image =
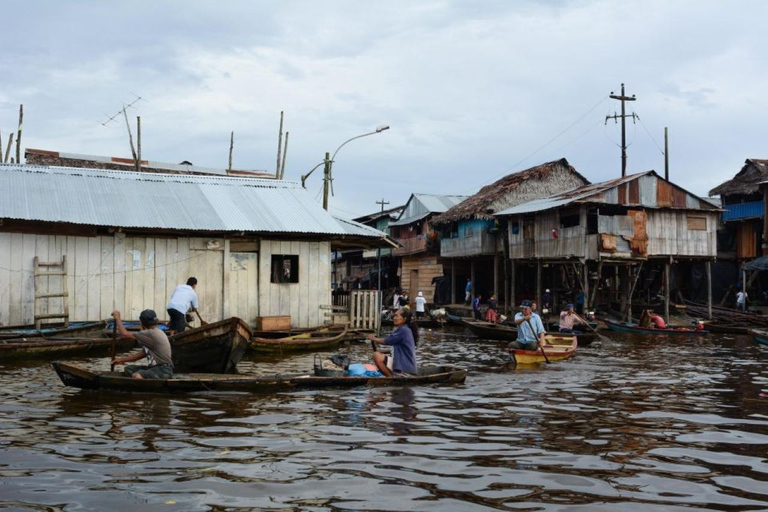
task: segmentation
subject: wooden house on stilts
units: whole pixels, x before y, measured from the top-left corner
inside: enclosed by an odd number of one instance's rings
[[[717,255],[716,231],[721,210],[710,203],[661,178],[653,170],[604,182],[580,187],[570,191],[531,201],[497,212],[496,217],[507,220],[508,250],[512,264],[511,279],[514,283],[521,268],[535,264],[535,297],[541,298],[543,285],[551,283],[557,306],[573,301],[579,290],[584,292],[586,308],[592,308],[598,303],[605,309],[619,309],[627,318],[631,318],[631,302],[640,288],[664,297],[667,317],[670,300],[683,298],[686,266],[698,265],[705,267],[710,309],[711,291],[710,265]],[[671,279],[673,267],[678,270],[675,281]],[[670,296],[673,289],[677,296]]]
[[[503,219],[493,216],[498,212],[535,199],[549,196],[589,184],[587,180],[564,159],[546,163],[506,176],[487,186],[432,220],[432,225],[441,233],[440,256],[446,261],[451,274],[452,297],[456,300],[464,296],[465,279],[469,278],[473,284],[471,298],[480,293],[485,300],[494,292],[502,304],[514,307],[514,302],[507,299],[514,294],[502,283],[508,283],[509,272],[505,226]]]

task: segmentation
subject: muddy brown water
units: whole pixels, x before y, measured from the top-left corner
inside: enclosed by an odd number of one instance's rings
[[[611,340],[581,350],[569,361],[512,370],[504,367],[503,343],[480,340],[461,330],[425,330],[417,352],[422,364],[460,364],[471,370],[465,385],[448,386],[283,392],[269,395],[212,392],[165,396],[86,391],[63,387],[47,361],[0,364],[0,508],[15,510],[286,510],[614,511],[768,510],[768,399],[758,397],[768,391],[768,349],[743,336],[678,337],[662,340],[611,332]],[[242,373],[297,372],[312,368],[312,354],[279,358],[250,358],[240,364]],[[359,362],[371,358],[368,342],[342,346],[340,350]],[[96,369],[108,369],[107,358],[71,358]]]

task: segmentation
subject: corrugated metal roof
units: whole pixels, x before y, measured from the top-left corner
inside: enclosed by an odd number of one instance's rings
[[[455,205],[465,200],[469,196],[418,194],[412,194],[401,213],[399,218],[395,221],[390,223],[390,226],[395,226],[408,224],[420,220],[433,213],[443,213]]]
[[[534,200],[506,209],[495,214],[499,216],[527,214],[557,208],[575,202],[588,202],[587,198],[592,198],[592,202],[619,204],[617,188],[630,182],[637,180],[642,190],[638,195],[650,198],[650,201],[642,206],[653,208],[657,207],[654,178],[687,194],[686,201],[688,209],[708,209],[705,205],[713,210],[718,210],[715,206],[700,199],[679,187],[663,180],[653,171],[648,171],[582,187],[570,191],[544,198]]]
[[[267,179],[161,174],[8,164],[0,164],[0,218],[131,228],[150,228],[203,231],[291,233],[370,236],[379,238],[386,235],[371,228],[362,231],[355,226],[354,231],[348,221],[340,222],[323,209],[298,182]]]

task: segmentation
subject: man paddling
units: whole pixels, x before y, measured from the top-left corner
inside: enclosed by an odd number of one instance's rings
[[[510,343],[507,348],[529,350],[539,350],[539,344],[544,344],[544,339],[546,332],[540,317],[532,313],[530,300],[523,300],[520,306],[521,311],[516,314],[515,318],[515,322],[518,327],[517,334],[517,340]]]
[[[559,318],[559,333],[580,334],[582,332],[574,330],[575,324],[584,324],[583,320],[574,312],[574,305],[569,303],[564,311],[561,312]]]
[[[122,322],[120,311],[116,310],[112,312],[120,337],[136,340],[143,350],[125,357],[112,359],[112,364],[122,364],[139,360],[146,357],[149,365],[125,365],[124,374],[135,379],[167,379],[172,377],[173,367],[170,343],[165,333],[157,327],[158,321],[155,311],[150,309],[141,312],[139,319],[141,324],[141,331],[133,333],[126,330]]]

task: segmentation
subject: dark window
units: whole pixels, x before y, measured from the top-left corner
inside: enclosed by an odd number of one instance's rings
[[[271,264],[271,283],[299,283],[299,259],[298,255],[272,255]]]
[[[580,212],[577,210],[561,210],[560,213],[560,227],[563,228],[575,227],[580,225]]]
[[[518,221],[514,221],[511,225],[511,230],[512,234],[516,235],[519,234],[519,223]]]

